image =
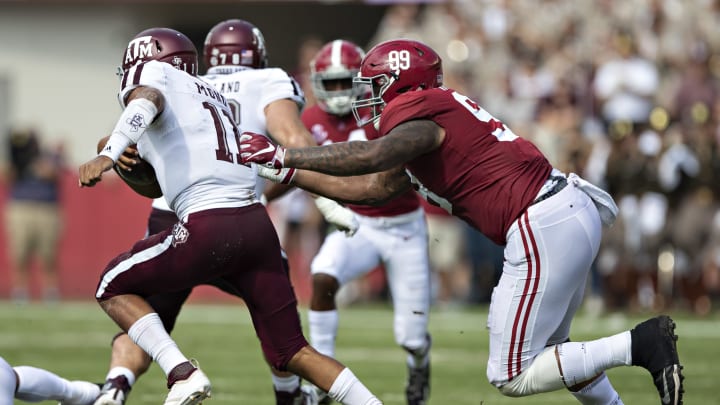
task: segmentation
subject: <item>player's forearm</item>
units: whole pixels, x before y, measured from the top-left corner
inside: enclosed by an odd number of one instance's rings
[[[385,170],[394,166],[394,160],[390,154],[383,154],[375,141],[365,142],[355,141],[340,143],[319,147],[296,149],[288,149],[284,159],[285,166],[311,170],[336,176],[349,176],[367,174]]]
[[[303,170],[298,170],[291,184],[295,185],[315,194],[323,196],[340,202],[349,203],[371,205],[377,205],[385,202],[385,196],[376,193],[368,194],[368,189],[363,180],[364,176],[352,177],[337,177],[316,172]]]

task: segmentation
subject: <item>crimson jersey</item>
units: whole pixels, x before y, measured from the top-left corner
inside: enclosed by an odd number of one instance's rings
[[[365,141],[378,138],[378,134],[372,126],[367,126],[359,128],[352,114],[340,117],[323,111],[317,104],[304,110],[301,117],[304,124],[312,134],[319,145],[350,141]],[[420,201],[416,193],[411,190],[398,196],[382,206],[353,205],[348,203],[348,208],[361,215],[374,217],[383,216],[394,216],[411,212],[420,207]]]
[[[401,94],[390,102],[383,110],[380,122],[380,135],[384,135],[401,123],[412,120],[423,119],[431,120],[446,130],[446,136],[440,147],[407,163],[406,168],[413,182],[428,201],[440,206],[470,224],[496,243],[502,245],[506,244],[506,234],[510,226],[533,201],[552,171],[552,166],[538,149],[530,142],[517,136],[509,129],[470,99],[450,89],[443,87]]]

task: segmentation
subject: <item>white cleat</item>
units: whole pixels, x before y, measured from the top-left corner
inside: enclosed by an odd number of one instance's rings
[[[172,386],[163,405],[194,405],[201,404],[203,400],[211,396],[211,383],[205,374],[199,369],[195,369],[189,377],[183,380],[176,381]]]
[[[72,388],[71,389],[70,396],[64,400],[59,402],[59,405],[92,405],[100,393],[100,387],[96,384],[84,381],[71,381],[70,384]]]

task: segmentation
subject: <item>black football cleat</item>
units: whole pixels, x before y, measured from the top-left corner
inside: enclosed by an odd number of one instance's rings
[[[681,372],[683,368],[679,361],[676,343],[678,337],[674,332],[676,324],[670,317],[663,315],[648,320],[641,323],[631,330],[632,364],[647,369],[651,374],[661,400],[661,405],[682,405],[682,399],[684,391],[683,384],[684,377]]]

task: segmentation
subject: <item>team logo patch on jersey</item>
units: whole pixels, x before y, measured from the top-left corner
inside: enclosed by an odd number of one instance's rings
[[[188,230],[180,223],[176,223],[173,227],[172,233],[173,237],[172,246],[175,247],[180,244],[185,243],[188,239],[190,235]]]
[[[141,128],[146,128],[147,126],[145,122],[145,119],[143,114],[137,113],[135,115],[127,120],[127,124],[131,126],[130,130],[133,132],[137,132]]]

